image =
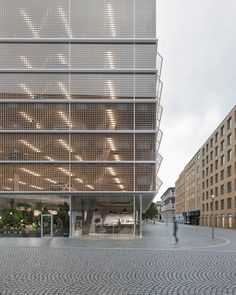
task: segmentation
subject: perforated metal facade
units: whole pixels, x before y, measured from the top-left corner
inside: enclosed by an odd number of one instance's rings
[[[48,194],[63,195],[67,194],[71,197],[87,192],[91,195],[106,195],[112,192],[118,200],[122,196],[142,197],[143,210],[147,207],[159,188],[160,184],[157,174],[161,161],[161,157],[158,152],[162,134],[159,128],[162,110],[160,103],[162,84],[160,80],[162,59],[157,53],[156,26],[156,0],[20,0],[1,0],[0,5],[0,187],[2,197]]]

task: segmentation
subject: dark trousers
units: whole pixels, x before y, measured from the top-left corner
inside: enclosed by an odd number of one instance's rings
[[[175,238],[175,241],[178,242],[179,241],[177,235],[177,230],[174,230],[174,234],[173,234]]]

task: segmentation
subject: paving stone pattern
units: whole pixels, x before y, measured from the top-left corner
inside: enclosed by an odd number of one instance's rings
[[[209,251],[173,250],[116,249],[60,248],[3,248],[0,251],[0,295],[11,294],[34,294],[41,295],[45,294],[92,295],[134,295],[139,294],[186,295],[207,294],[218,295],[236,295],[236,252]]]

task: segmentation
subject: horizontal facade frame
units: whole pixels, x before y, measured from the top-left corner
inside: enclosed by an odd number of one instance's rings
[[[156,164],[156,161],[151,161],[147,160],[143,161],[108,161],[104,160],[96,161],[87,161],[81,160],[83,161],[77,160],[67,160],[69,161],[64,160],[58,161],[41,160],[32,161],[34,160],[28,160],[23,161],[19,160],[10,160],[8,161],[0,161],[0,164],[38,164],[36,163],[43,164],[67,164]]]
[[[139,69],[135,68],[133,69],[83,69],[0,69],[0,73],[14,73],[12,74],[21,73],[30,73],[35,74],[40,73],[44,74],[55,73],[76,74],[156,74],[160,71],[157,69]]]
[[[26,129],[24,130],[0,130],[0,134],[16,134],[20,133],[35,134],[63,134],[61,133],[66,134],[89,133],[93,134],[100,133],[105,133],[120,134],[118,133],[124,134],[128,134],[141,133],[141,134],[146,133],[150,133],[155,134],[157,133],[159,129],[155,130],[145,130],[147,129],[141,130],[114,130],[110,129],[106,130],[105,129],[101,130],[76,130],[68,129],[48,130],[30,130]]]
[[[72,44],[70,43],[77,44],[109,44],[158,44],[158,39],[154,38],[34,38],[0,38],[0,43],[35,43],[33,44],[41,43],[52,44],[50,43],[67,44]]]
[[[113,195],[141,195],[145,196],[144,195],[150,196],[157,193],[156,191],[109,191],[20,191],[22,192],[14,191],[0,191],[0,195],[25,195],[23,194],[30,195],[61,195],[65,196],[66,195],[80,195],[78,194],[85,195],[108,195],[106,194]]]
[[[129,104],[149,103],[154,103],[159,104],[159,99],[141,99],[134,97],[134,99],[65,99],[59,99],[61,100],[55,99],[23,99],[17,99],[19,100],[14,99],[0,100],[0,104],[6,104],[6,103],[10,104],[14,103],[21,104],[19,103],[36,104],[34,103],[41,104],[39,103],[44,104],[50,103],[60,104],[83,103],[87,104],[96,103],[101,103],[108,104],[106,103],[118,104],[131,103]]]

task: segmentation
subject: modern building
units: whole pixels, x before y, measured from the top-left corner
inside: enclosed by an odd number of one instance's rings
[[[162,221],[167,222],[172,222],[173,218],[175,215],[175,188],[173,187],[169,187],[161,197],[161,215]]]
[[[188,200],[191,194],[194,206],[194,211],[200,211],[200,225],[232,228],[236,228],[236,105],[233,108],[202,146],[194,158],[192,163],[194,172],[192,176],[191,180],[195,187],[195,190],[188,193],[188,189],[191,187],[187,181],[186,174],[188,176],[186,166],[176,183],[176,202],[178,205],[175,210],[179,213],[185,212],[187,216],[193,214],[193,207],[188,205],[183,206]]]
[[[162,59],[157,52],[156,25],[156,0],[20,0],[1,0],[0,5],[0,78],[0,175],[0,235],[76,236],[87,235],[103,235],[142,236],[141,215],[155,196],[161,184],[157,174],[162,158],[158,153],[162,133],[159,129],[162,110],[160,103],[162,84],[160,80]]]

